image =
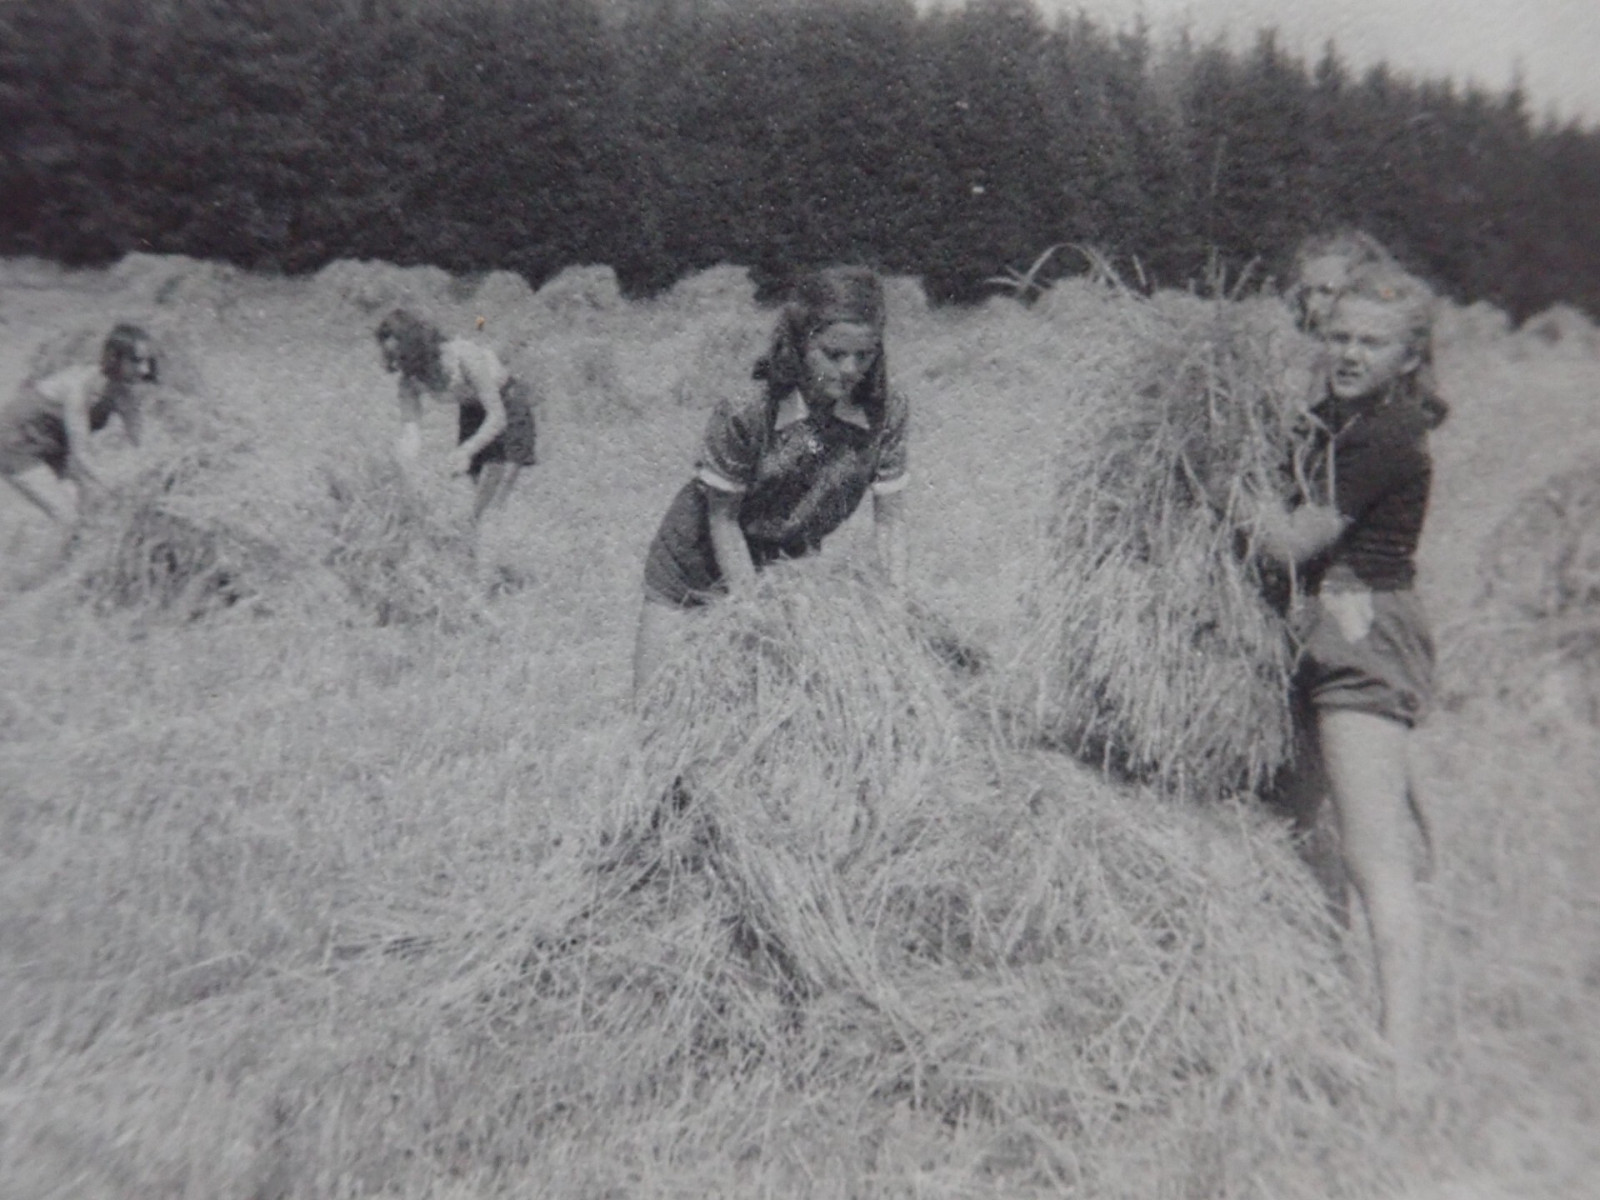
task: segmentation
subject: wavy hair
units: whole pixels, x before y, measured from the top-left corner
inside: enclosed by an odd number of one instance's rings
[[[444,339],[438,328],[405,308],[396,308],[385,316],[374,334],[379,343],[392,336],[398,343],[397,364],[403,376],[434,391],[442,389],[447,383],[440,354]]]
[[[1436,295],[1426,283],[1391,262],[1373,263],[1351,269],[1339,294],[1339,300],[1358,298],[1391,307],[1403,321],[1409,347],[1419,360],[1418,370],[1413,373],[1411,386],[1432,428],[1438,427],[1448,416],[1449,404],[1439,395],[1433,365],[1433,332],[1438,302]]]
[[[873,270],[859,266],[836,266],[805,272],[797,281],[776,322],[768,349],[754,367],[753,378],[765,382],[772,403],[806,384],[805,352],[811,337],[829,325],[845,322],[869,326],[879,337],[879,352],[873,367],[858,384],[851,401],[863,409],[874,424],[881,423],[887,402],[887,371],[881,343],[887,317],[881,281]]]
[[[131,441],[137,444],[141,437],[142,414],[139,396],[134,387],[135,382],[156,382],[158,378],[158,361],[151,348],[151,338],[141,326],[127,322],[121,322],[114,326],[102,344],[100,358],[100,371],[107,381],[97,406],[101,415],[93,419],[103,422],[110,411],[120,414]],[[145,370],[130,375],[128,365],[143,362]]]
[[[1311,235],[1301,241],[1293,253],[1290,264],[1289,298],[1301,329],[1308,329],[1310,322],[1307,300],[1309,288],[1303,278],[1306,267],[1312,262],[1326,258],[1335,258],[1343,263],[1346,273],[1353,270],[1372,268],[1400,269],[1398,261],[1378,239],[1360,229],[1340,228],[1332,231]]]
[[[153,353],[149,351],[151,340],[147,332],[140,326],[127,322],[122,322],[115,325],[102,344],[100,359],[100,370],[109,380],[118,381],[123,378],[125,365],[131,362],[146,362],[149,369],[141,378],[150,381],[157,380],[157,361]],[[140,354],[141,345],[148,351],[144,356]]]

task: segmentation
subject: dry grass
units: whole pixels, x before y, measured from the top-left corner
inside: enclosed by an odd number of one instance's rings
[[[1561,471],[1524,495],[1485,539],[1480,566],[1482,590],[1445,667],[1455,676],[1473,680],[1473,692],[1492,695],[1517,707],[1600,725],[1600,461],[1592,461]]]
[[[1291,749],[1286,687],[1293,662],[1283,623],[1264,598],[1265,583],[1235,530],[1244,522],[1243,495],[1282,490],[1281,465],[1294,457],[1308,392],[1310,352],[1278,303],[1163,294],[1150,301],[1114,288],[1070,323],[1075,338],[1062,363],[1063,402],[1069,410],[1053,474],[1054,498],[1035,557],[1037,569],[1011,658],[1008,702],[1018,735],[1070,746],[1138,778],[1153,778],[1183,794],[1206,797],[1263,783]]]
[[[1245,803],[1177,804],[1048,754],[992,744],[977,682],[939,663],[922,631],[847,573],[861,529],[845,529],[814,571],[773,574],[752,602],[711,612],[644,720],[630,722],[624,701],[640,560],[655,519],[685,472],[703,416],[668,404],[628,421],[552,422],[551,452],[514,494],[504,528],[537,569],[480,624],[375,623],[323,561],[331,546],[390,546],[413,500],[443,532],[466,506],[460,481],[391,473],[392,383],[378,371],[363,320],[335,326],[295,288],[244,277],[232,284],[252,330],[187,312],[216,405],[183,406],[141,452],[108,444],[107,471],[121,489],[207,445],[159,504],[195,526],[264,534],[289,560],[279,591],[188,622],[102,614],[75,601],[81,567],[4,603],[0,664],[0,1193],[33,1196],[409,1196],[1392,1197],[1407,1182],[1503,1197],[1582,1197],[1594,1176],[1596,920],[1593,738],[1520,726],[1492,696],[1441,717],[1419,737],[1419,777],[1433,804],[1441,871],[1431,887],[1428,1054],[1437,1092],[1423,1110],[1395,1115],[1382,1103],[1360,939],[1331,928],[1280,827]],[[913,586],[967,628],[1008,629],[1014,564],[1037,513],[1026,503],[1041,445],[1074,426],[1061,401],[1061,360],[1078,338],[1125,319],[1087,288],[1028,309],[926,314],[895,348],[918,411]],[[1517,381],[1541,414],[1574,397],[1550,445],[1572,446],[1593,388],[1566,358],[1558,375],[1519,363]],[[29,348],[46,320],[81,320],[106,278],[97,275],[26,318]],[[621,362],[643,361],[663,314],[611,313]],[[1482,514],[1446,504],[1430,518],[1449,538]],[[1462,445],[1440,438],[1440,480],[1457,477]],[[1493,421],[1476,395],[1451,393],[1468,420]],[[424,441],[447,443],[442,417],[429,413]],[[681,777],[688,805],[660,807]]]

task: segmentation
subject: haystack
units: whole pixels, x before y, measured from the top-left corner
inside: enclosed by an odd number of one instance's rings
[[[1547,707],[1550,701],[1592,724],[1600,724],[1600,459],[1565,469],[1525,495],[1484,541],[1479,564],[1483,587],[1463,631],[1450,643],[1444,665],[1449,676],[1525,707]]]
[[[756,287],[747,268],[728,264],[721,264],[694,273],[677,280],[655,304],[686,317],[703,316],[709,314],[724,315],[756,308]]]
[[[1055,500],[1038,545],[1021,628],[1011,653],[1006,698],[1014,735],[1067,747],[1188,796],[1205,797],[1262,784],[1291,751],[1288,702],[1292,655],[1283,620],[1267,601],[1268,582],[1248,549],[1250,496],[1287,490],[1283,470],[1302,444],[1315,352],[1277,301],[1212,299],[1167,292],[1150,299],[1103,286],[1096,304],[1079,303],[1077,284],[1065,303],[1045,307],[1053,320],[1072,314],[1062,333],[1061,390],[1069,415],[1054,475]]]
[[[537,300],[552,316],[571,324],[581,324],[618,313],[624,306],[620,285],[614,270],[608,266],[572,266],[564,269],[541,286],[536,293]]]
[[[1559,351],[1566,354],[1585,357],[1600,353],[1600,331],[1586,314],[1566,304],[1557,304],[1527,319],[1518,330],[1518,340],[1528,347]]]
[[[255,425],[256,415],[204,394],[174,398],[153,412],[141,447],[102,461],[109,493],[92,492],[73,552],[72,575],[82,596],[99,611],[125,610],[195,619],[240,605],[252,612],[302,611],[328,617],[330,607],[347,606],[346,617],[386,624],[474,624],[485,615],[473,568],[471,532],[465,517],[440,495],[449,481],[412,478],[387,456],[369,455],[352,461],[330,448],[316,453],[284,441],[279,430]]]
[[[814,1153],[817,1130],[785,1132],[794,1109],[832,1114],[826,1136],[860,1157],[865,1172],[895,1111],[987,1146],[968,1180],[1044,1181],[1081,1195],[1286,1195],[1333,1163],[1356,1195],[1382,1166],[1361,1157],[1376,1071],[1369,1022],[1342,972],[1321,897],[1275,824],[1239,806],[1177,806],[1116,785],[1058,755],[987,750],[981,726],[948,697],[946,675],[900,609],[859,580],[809,568],[769,571],[751,594],[709,610],[648,694],[638,742],[591,783],[604,835],[546,861],[523,903],[500,929],[475,931],[443,957],[462,966],[445,987],[450,1029],[481,1029],[485,1051],[515,1062],[520,1129],[589,1111],[622,1128],[631,1121],[735,1122],[756,1131],[763,1159]]]

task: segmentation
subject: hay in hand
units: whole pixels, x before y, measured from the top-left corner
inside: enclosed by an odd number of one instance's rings
[[[1139,779],[1152,779],[1181,794],[1204,797],[1262,784],[1291,751],[1288,693],[1293,658],[1283,622],[1263,595],[1268,582],[1236,530],[1247,521],[1249,495],[1283,490],[1282,470],[1301,443],[1315,352],[1278,302],[1160,294],[1151,300],[1109,289],[1096,306],[1074,305],[1075,324],[1064,333],[1063,400],[1073,410],[1056,467],[1054,505],[1041,540],[1005,688],[1014,736],[1066,746]]]

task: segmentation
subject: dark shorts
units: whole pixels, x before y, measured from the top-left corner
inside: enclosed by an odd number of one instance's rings
[[[1303,699],[1315,709],[1355,710],[1395,720],[1409,727],[1423,719],[1432,703],[1434,648],[1425,613],[1412,590],[1388,591],[1336,590],[1309,597],[1296,624],[1302,654],[1297,678]]]
[[[644,576],[644,592],[647,599],[681,608],[699,607],[723,594],[725,589],[709,531],[709,509],[703,485],[692,481],[683,486],[673,500],[647,552]],[[755,568],[759,569],[781,559],[800,558],[819,549],[819,545],[799,540],[789,544],[745,539]]]
[[[485,464],[493,462],[507,462],[520,466],[530,466],[536,463],[536,434],[531,399],[528,389],[518,379],[510,378],[501,388],[501,398],[506,410],[507,427],[492,441],[474,455],[470,468],[470,475],[476,479]],[[458,445],[465,442],[479,429],[486,418],[486,411],[476,403],[459,408]]]

